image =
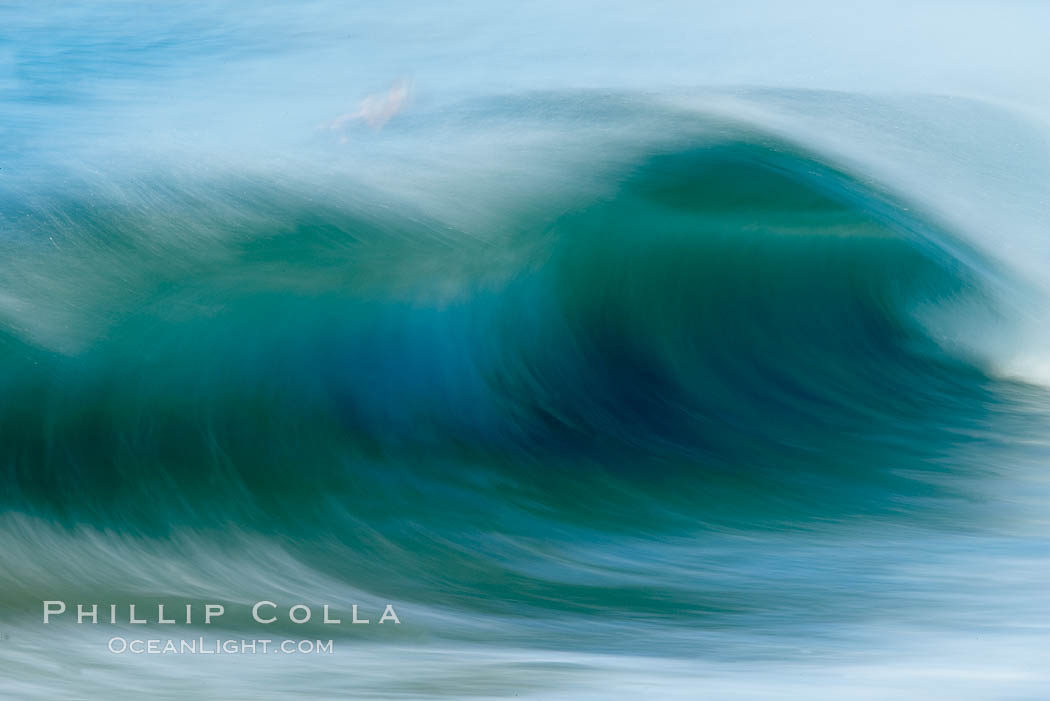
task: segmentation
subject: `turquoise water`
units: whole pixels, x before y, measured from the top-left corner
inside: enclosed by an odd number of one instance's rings
[[[0,139],[0,690],[13,699],[264,698],[1045,698],[1047,691],[1047,432],[1050,409],[1044,343],[1047,156],[1042,97],[1026,82],[1041,9],[1017,9],[1011,50],[992,42],[963,62],[952,51],[990,21],[978,6],[950,15],[938,4],[867,13],[868,34],[842,33],[852,20],[818,5],[764,12],[536,6],[518,10],[209,4],[178,6],[1,7]],[[334,638],[334,656],[129,657],[106,650],[111,636]],[[150,609],[226,605],[221,623],[161,625],[41,623],[43,600]],[[879,33],[914,39],[913,70],[867,60]],[[325,626],[318,618],[324,603],[348,617],[354,603],[374,619],[392,603],[401,625]],[[261,629],[246,613],[257,600],[277,602],[282,620]],[[315,609],[310,624],[291,624],[283,612],[298,602]],[[803,46],[778,31],[809,29]]]

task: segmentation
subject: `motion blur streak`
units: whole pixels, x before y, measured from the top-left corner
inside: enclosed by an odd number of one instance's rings
[[[0,585],[0,695],[11,699],[692,698],[1047,698],[1050,619],[1048,290],[1048,6],[1031,3],[793,4],[647,4],[531,3],[523,6],[230,2],[216,3],[0,3]],[[163,635],[335,638],[334,657],[115,657],[105,650],[109,636],[144,637],[143,626],[40,624],[41,601],[224,604],[233,612],[260,600],[372,610],[396,603],[401,626],[256,625],[230,614],[221,624],[168,626]]]

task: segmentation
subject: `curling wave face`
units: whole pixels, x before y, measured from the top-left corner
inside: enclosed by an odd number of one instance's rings
[[[492,183],[461,176],[432,208],[424,189],[407,197],[360,183],[324,184],[272,176],[146,174],[124,180],[76,173],[4,193],[0,467],[3,471],[3,616],[17,622],[37,615],[41,591],[68,601],[253,601],[280,587],[330,601],[398,601],[414,635],[459,641],[670,656],[755,649],[752,636],[776,633],[778,654],[788,654],[826,618],[826,639],[855,636],[872,615],[890,629],[922,618],[923,587],[886,589],[887,578],[908,581],[910,567],[953,573],[960,539],[985,538],[1004,521],[983,503],[997,498],[988,481],[1016,475],[1028,459],[1013,443],[1045,423],[1047,398],[1041,388],[998,378],[974,339],[995,329],[1024,283],[917,202],[830,157],[747,123],[613,100],[565,103],[544,97],[556,119],[609,119],[614,136],[588,141],[586,153],[547,166],[564,186],[515,199],[508,225],[481,228],[486,209],[509,209]],[[993,584],[973,580],[950,590],[984,612]],[[1023,596],[1012,606],[1030,612],[1040,601]],[[442,215],[460,202],[473,217]],[[631,130],[613,130],[628,111]],[[639,112],[654,133],[637,132]]]

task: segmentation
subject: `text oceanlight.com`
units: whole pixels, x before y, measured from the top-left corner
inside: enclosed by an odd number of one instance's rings
[[[202,637],[194,639],[130,639],[122,637],[112,637],[108,643],[108,649],[112,654],[153,655],[227,655],[282,654],[288,655],[303,654],[328,655],[334,654],[334,640],[324,640],[220,639],[208,640]]]
[[[305,604],[279,605],[271,600],[260,600],[249,606],[235,605],[234,611],[227,611],[227,606],[219,603],[149,604],[86,604],[52,600],[43,602],[43,624],[64,623],[78,625],[145,626],[168,626],[254,625],[269,626],[276,623],[282,628],[288,624],[301,625],[312,623],[323,627],[348,625],[354,628],[372,625],[400,625],[401,621],[392,604],[363,607],[353,603],[339,610],[327,604],[312,606]],[[131,631],[125,630],[125,635],[109,637],[107,645],[109,652],[119,655],[252,655],[256,654],[301,655],[334,655],[334,640],[286,638],[282,635],[272,638],[247,639],[179,636],[151,638],[126,635]]]

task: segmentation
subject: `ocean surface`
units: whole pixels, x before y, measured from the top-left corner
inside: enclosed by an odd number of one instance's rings
[[[1037,3],[736,3],[451,3],[105,2],[0,2],[0,698],[17,700],[260,699],[1050,699],[1050,89],[1049,6]],[[111,653],[112,637],[335,639],[333,655],[136,655]],[[255,601],[276,602],[280,621],[261,627],[244,615]],[[156,625],[156,605],[195,610],[192,624]],[[355,603],[372,625],[323,625],[324,604],[348,618]],[[100,604],[100,623],[75,624],[74,604]],[[71,612],[44,626],[43,601],[67,601]],[[287,621],[287,607],[302,602],[315,613],[303,626]],[[205,627],[198,613],[217,602],[230,613]],[[129,603],[151,616],[147,627],[128,622]],[[376,624],[388,603],[401,623]]]

